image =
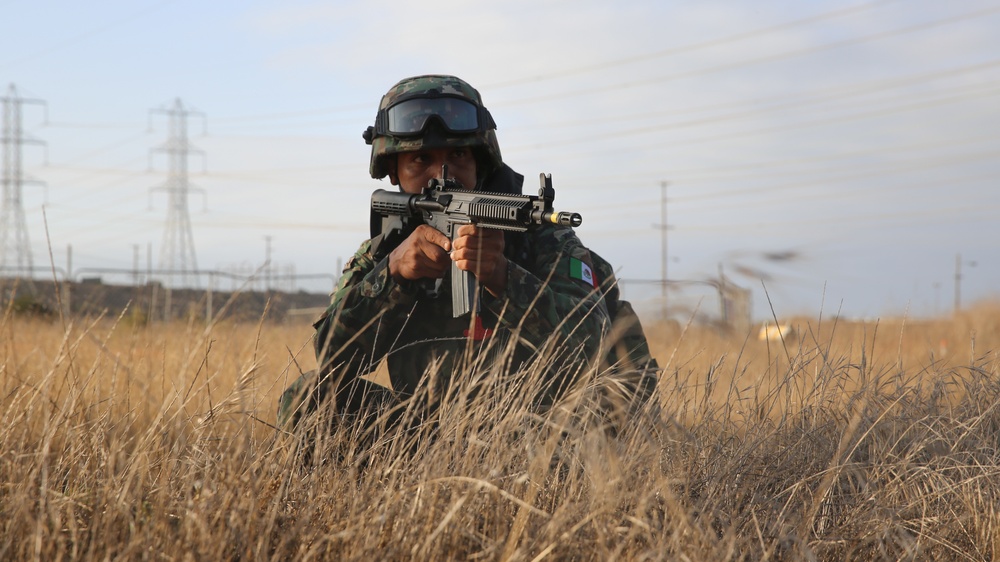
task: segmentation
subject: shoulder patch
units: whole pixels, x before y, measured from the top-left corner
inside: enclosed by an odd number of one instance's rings
[[[580,280],[596,288],[598,287],[598,281],[591,267],[580,259],[574,258],[570,258],[569,263],[570,270],[569,275],[571,278]]]

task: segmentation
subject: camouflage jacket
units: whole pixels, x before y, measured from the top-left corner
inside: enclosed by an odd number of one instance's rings
[[[454,377],[453,368],[458,361],[488,366],[495,361],[504,361],[510,371],[539,354],[557,363],[547,373],[555,390],[585,364],[602,358],[611,363],[626,362],[644,372],[656,369],[637,318],[628,303],[620,300],[611,265],[586,248],[571,228],[545,225],[524,233],[508,233],[505,253],[509,263],[507,289],[501,298],[481,290],[481,311],[476,325],[467,317],[453,318],[446,277],[437,297],[429,290],[430,282],[398,282],[389,275],[388,248],[378,236],[363,243],[345,267],[328,309],[315,323],[315,343],[320,376],[311,372],[295,383],[284,393],[279,409],[279,423],[292,421],[330,396],[330,385],[338,385],[337,396],[358,377],[386,371],[394,394],[404,396],[413,393],[432,365],[439,379]],[[616,344],[604,349],[610,332],[615,332]],[[645,394],[655,379],[642,381]],[[300,403],[310,393],[308,404]],[[620,317],[614,330],[612,320]]]

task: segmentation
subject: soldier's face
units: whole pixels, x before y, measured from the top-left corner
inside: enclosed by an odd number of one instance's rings
[[[390,179],[394,185],[399,185],[404,192],[416,194],[421,192],[431,179],[441,178],[442,166],[447,164],[449,177],[454,179],[468,189],[473,189],[476,184],[476,161],[471,149],[461,147],[453,148],[427,149],[397,154],[395,171],[390,170]]]

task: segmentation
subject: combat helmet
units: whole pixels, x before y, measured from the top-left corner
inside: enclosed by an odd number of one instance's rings
[[[488,110],[483,105],[479,92],[466,82],[454,76],[444,75],[421,75],[400,80],[382,97],[374,126],[369,126],[362,136],[372,146],[370,172],[372,178],[381,179],[388,175],[387,157],[393,154],[427,148],[471,147],[476,155],[479,180],[503,165],[496,133],[496,125]]]

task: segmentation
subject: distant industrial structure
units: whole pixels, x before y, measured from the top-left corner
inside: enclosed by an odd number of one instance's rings
[[[24,136],[22,121],[22,105],[28,104],[46,105],[43,100],[21,98],[14,84],[10,84],[7,95],[1,99],[3,104],[3,130],[2,134],[3,156],[2,181],[2,209],[0,209],[0,268],[22,272],[29,275],[33,267],[31,251],[22,198],[23,185],[33,183],[40,185],[40,181],[25,178],[22,169],[22,146],[26,144],[45,144],[39,140]]]
[[[159,269],[176,272],[180,279],[180,286],[191,287],[198,285],[197,262],[188,205],[189,193],[193,191],[205,191],[190,185],[188,170],[188,155],[194,153],[204,153],[190,145],[188,138],[187,118],[193,115],[200,115],[204,118],[203,113],[187,109],[178,97],[171,109],[155,109],[150,112],[169,115],[169,137],[164,144],[152,151],[167,153],[169,158],[168,178],[165,184],[151,189],[151,191],[165,191],[168,195],[168,213],[160,253]],[[168,282],[172,286],[175,281],[173,274]]]

